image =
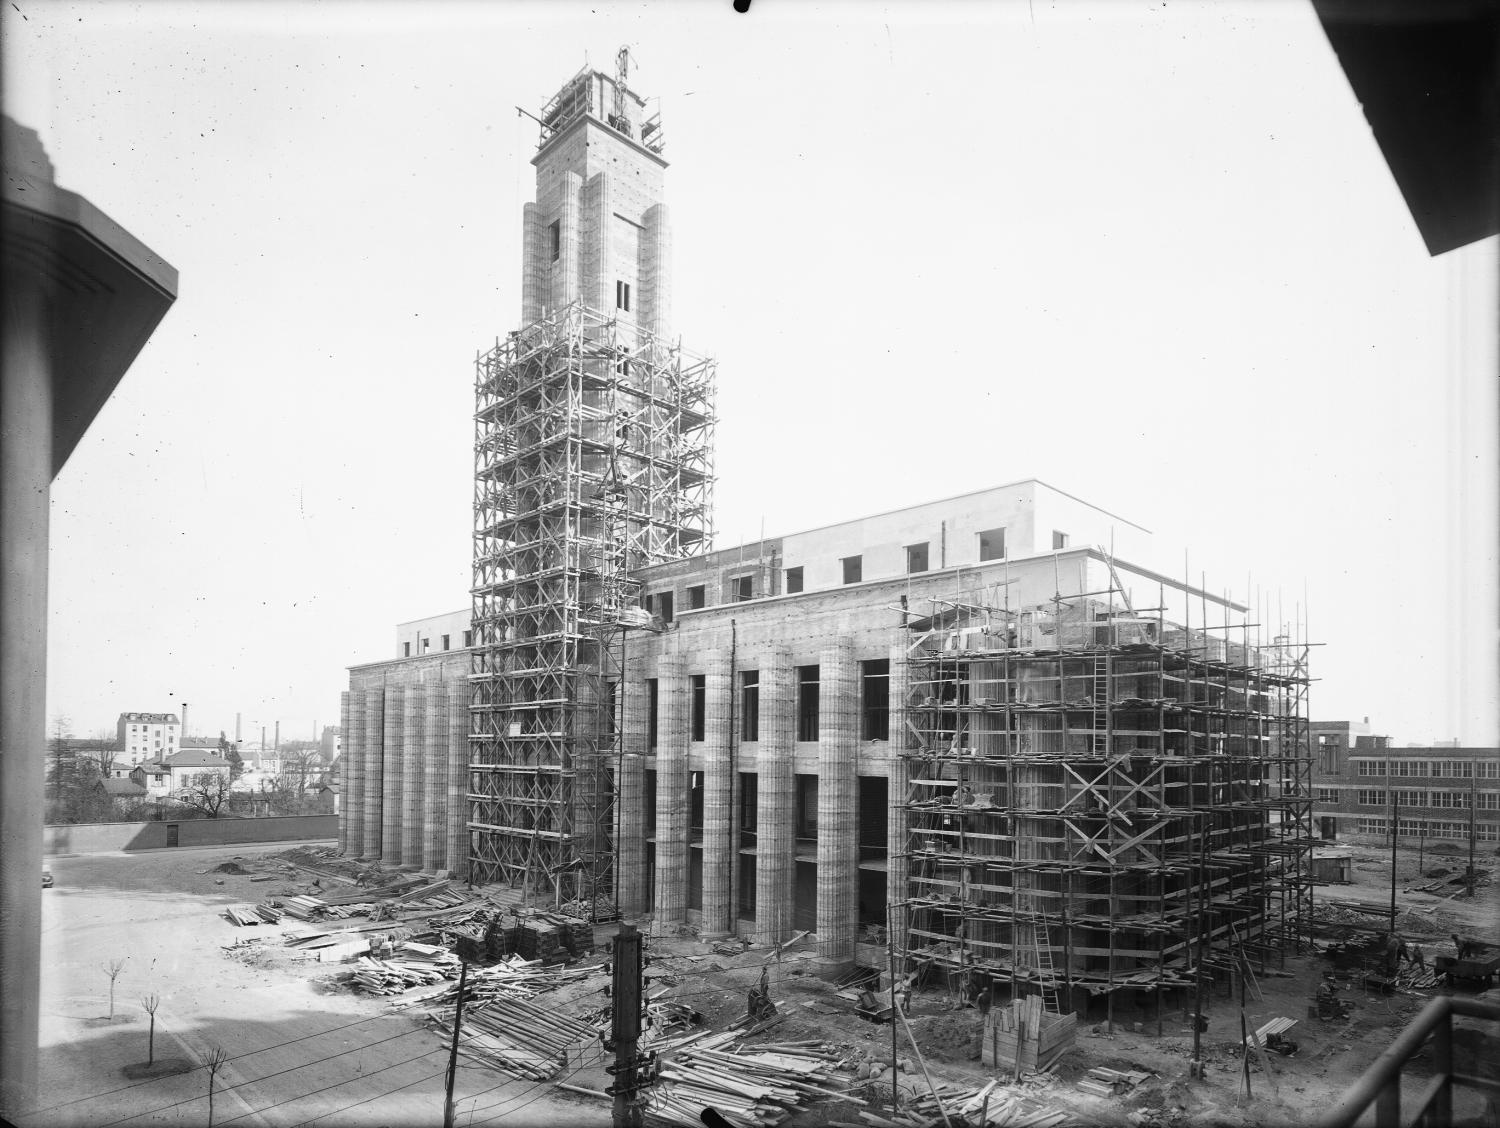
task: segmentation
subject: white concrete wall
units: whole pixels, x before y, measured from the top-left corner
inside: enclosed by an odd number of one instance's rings
[[[450,640],[449,650],[461,650],[464,645],[464,634],[470,627],[471,611],[467,609],[398,624],[395,651],[395,657],[418,657],[424,654],[442,653],[443,649],[443,635],[448,635]],[[405,654],[405,644],[410,644],[410,655]],[[423,648],[423,640],[427,640],[427,647]]]
[[[980,564],[980,533],[1005,528],[1005,557],[1015,559],[1053,552],[1052,535],[1055,529],[1069,534],[1071,548],[1114,544],[1118,556],[1150,558],[1148,531],[1033,479],[783,537],[785,568],[803,567],[805,592],[843,586],[842,559],[855,555],[862,556],[862,580],[883,579],[906,574],[906,546],[927,542],[929,570]]]

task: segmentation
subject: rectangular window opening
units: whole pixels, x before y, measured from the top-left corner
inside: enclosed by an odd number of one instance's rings
[[[752,577],[747,575],[737,578],[734,582],[735,600],[739,602],[749,601],[752,597]]]
[[[816,775],[799,775],[795,777],[796,786],[795,805],[795,837],[805,839],[816,839],[818,830],[818,807],[819,781]]]
[[[978,533],[979,543],[979,559],[983,561],[1004,559],[1006,554],[1005,534],[1007,529],[1001,528],[986,530]]]
[[[816,741],[819,737],[818,711],[819,705],[820,667],[817,665],[797,666],[798,685],[797,698],[798,731],[797,740],[802,741]]]
[[[1052,533],[1052,546],[1054,550],[1063,549],[1069,547],[1069,534],[1055,529]]]
[[[652,678],[646,681],[647,693],[648,731],[648,750],[655,750],[658,745],[659,722],[658,693],[659,683],[658,679]]]
[[[560,221],[553,221],[549,226],[550,257],[552,262],[557,262],[560,258],[561,241],[560,238]]]
[[[674,617],[673,596],[671,592],[661,592],[656,595],[657,613],[664,625],[672,622]]]
[[[473,643],[473,630],[465,630],[463,633],[463,646],[466,648],[472,647]]]
[[[688,609],[700,609],[706,606],[706,586],[701,584],[692,586],[687,589],[688,604]]]
[[[706,675],[691,675],[691,741],[702,742],[705,737],[706,705]]]
[[[889,659],[875,659],[861,662],[862,687],[862,740],[889,740]]]
[[[861,582],[862,578],[862,555],[850,556],[852,557],[841,558],[842,574],[842,581],[845,585]]]
[[[804,589],[803,566],[798,566],[785,569],[785,590],[787,594],[801,593]]]
[[[403,657],[411,657],[411,644],[409,641],[403,643]]]
[[[441,646],[443,651],[449,651],[451,648],[451,637],[448,633],[441,636]]]
[[[617,308],[625,312],[629,312],[631,308],[630,301],[630,284],[621,280],[617,280],[616,286]]]
[[[741,673],[742,685],[742,740],[749,742],[758,742],[758,722],[759,686],[758,671],[745,671]]]
[[[929,542],[905,546],[906,562],[906,573],[911,574],[929,571]]]

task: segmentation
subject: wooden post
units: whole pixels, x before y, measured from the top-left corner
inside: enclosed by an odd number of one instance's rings
[[[467,961],[461,961],[461,969],[458,987],[453,1031],[445,1084],[444,1128],[454,1128],[454,1090],[456,1078],[457,1058],[467,973]]]

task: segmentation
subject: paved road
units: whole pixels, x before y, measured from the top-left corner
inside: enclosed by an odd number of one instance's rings
[[[237,929],[220,914],[226,905],[254,903],[280,884],[213,872],[222,861],[283,852],[295,844],[211,847],[50,858],[57,886],[44,892],[40,1108],[20,1120],[21,1128],[75,1125],[206,1124],[209,1116],[205,1070],[142,1083],[128,1081],[120,1070],[148,1057],[148,1027],[141,996],[159,995],[154,1054],[196,1060],[209,1046],[223,1046],[230,1058],[216,1080],[214,1124],[281,1125],[441,1124],[446,1045],[407,1014],[387,1012],[379,999],[321,991],[318,980],[335,972],[334,966],[287,967],[276,927]],[[457,1080],[458,1125],[607,1125],[610,1111],[604,1102],[558,1098],[550,1087],[465,1065]],[[254,934],[276,954],[265,960],[232,957],[222,947]],[[122,957],[127,962],[116,983],[112,1022],[105,962]]]

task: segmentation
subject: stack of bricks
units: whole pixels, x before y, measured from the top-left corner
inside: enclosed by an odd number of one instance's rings
[[[576,960],[591,954],[594,944],[593,928],[588,922],[575,918],[564,918],[562,925],[562,942],[568,953]]]
[[[562,945],[558,929],[555,925],[539,920],[524,922],[520,927],[518,942],[519,955],[528,960],[539,960],[546,964],[564,962],[566,953]]]

